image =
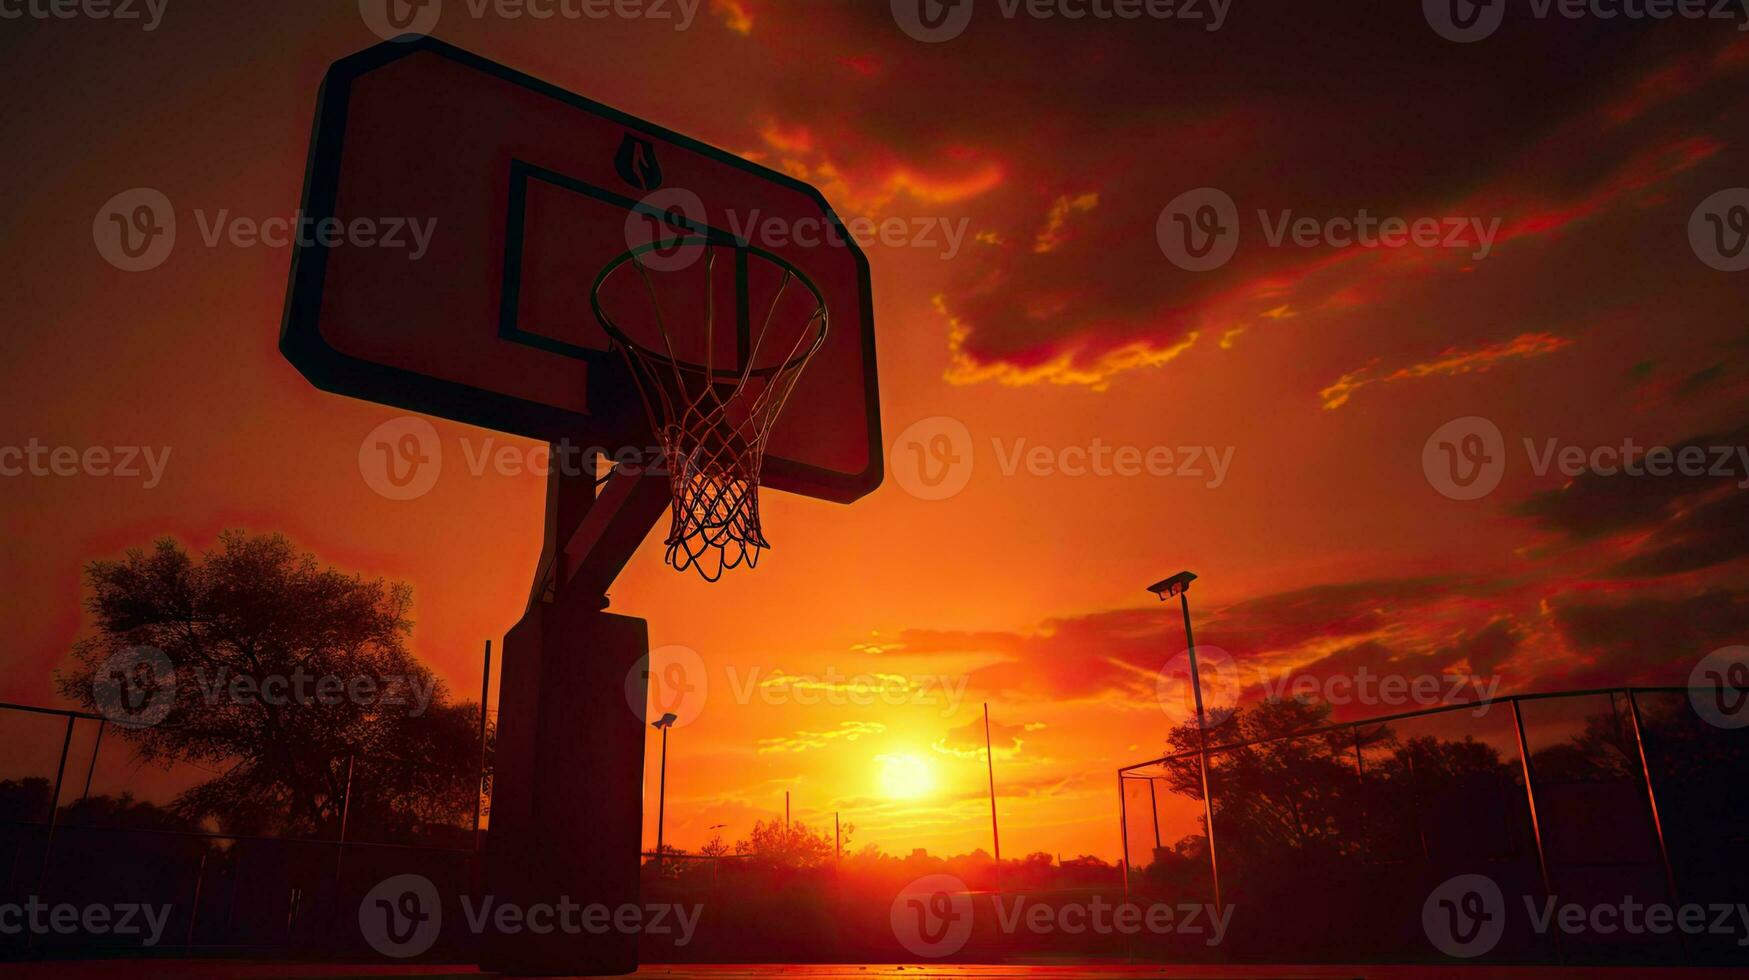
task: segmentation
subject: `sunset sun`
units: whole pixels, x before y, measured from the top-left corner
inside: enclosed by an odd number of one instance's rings
[[[907,754],[878,756],[876,761],[881,764],[880,777],[881,788],[886,796],[896,799],[913,799],[925,795],[935,787],[935,776],[933,768],[929,762],[915,755]]]

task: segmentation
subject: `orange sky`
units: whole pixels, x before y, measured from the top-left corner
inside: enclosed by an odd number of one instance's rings
[[[695,848],[718,823],[731,840],[793,798],[797,817],[829,827],[834,810],[889,852],[988,847],[980,705],[990,702],[1006,852],[1117,853],[1114,769],[1158,754],[1183,705],[1157,695],[1156,674],[1183,647],[1175,608],[1158,606],[1141,588],[1182,567],[1198,571],[1199,639],[1229,652],[1251,697],[1260,676],[1478,673],[1508,692],[1642,681],[1681,684],[1700,655],[1749,635],[1742,492],[1731,479],[1632,480],[1535,472],[1520,445],[1745,444],[1747,273],[1709,269],[1688,245],[1689,216],[1709,194],[1744,183],[1744,36],[1714,23],[1621,29],[1523,24],[1475,46],[1442,42],[1413,10],[1352,25],[1340,11],[1240,16],[1215,33],[1174,23],[1030,23],[988,14],[956,41],[923,45],[898,32],[884,4],[709,2],[684,32],[665,22],[476,18],[451,0],[436,34],[464,48],[816,182],[844,215],[965,223],[965,247],[871,245],[889,481],[853,507],[770,494],[763,507],[773,553],[712,587],[663,567],[654,535],[613,589],[614,610],[649,619],[652,646],[695,650],[709,691],[670,744],[668,840]],[[91,21],[0,22],[8,70],[0,445],[169,447],[162,483],[115,477],[0,477],[0,610],[8,640],[0,699],[58,704],[51,676],[80,632],[81,564],[169,533],[204,549],[224,527],[282,531],[332,564],[411,583],[417,604],[413,644],[461,698],[478,691],[480,648],[519,616],[538,549],[544,482],[534,475],[469,474],[466,455],[520,440],[437,421],[447,466],[431,492],[413,501],[385,500],[359,476],[359,444],[397,412],[317,392],[276,351],[290,249],[203,244],[198,215],[288,216],[297,206],[317,84],[330,61],[376,41],[352,4],[225,4],[173,3],[155,30]],[[1497,217],[1492,251],[1269,246],[1254,212],[1349,215]],[[115,193],[152,186],[173,201],[182,227],[175,253],[150,272],[120,272],[93,248],[92,217]],[[1168,262],[1154,236],[1160,210],[1182,192],[1212,185],[1236,200],[1245,230],[1233,262],[1192,274]],[[1503,482],[1483,500],[1450,500],[1426,476],[1423,445],[1452,418],[1489,418],[1509,449]],[[1028,472],[1025,449],[1070,466],[1095,444],[1110,447],[1208,447],[1228,461],[1221,478]],[[963,424],[973,464],[963,490],[942,501],[916,497],[918,447],[944,431],[938,416]],[[857,676],[890,676],[903,704],[814,690]]]

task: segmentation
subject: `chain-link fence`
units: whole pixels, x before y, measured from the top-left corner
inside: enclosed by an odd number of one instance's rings
[[[1749,947],[1749,844],[1749,727],[1736,727],[1706,700],[1732,691],[1635,688],[1510,697],[1248,739],[1230,718],[1207,731],[1206,772],[1194,747],[1118,770],[1127,892],[1136,902],[1219,902],[1232,922],[1218,951],[1162,935],[1138,941],[1139,955],[1304,961],[1449,958],[1538,962],[1743,962]]]
[[[306,820],[258,818],[251,832],[217,832],[176,805],[192,791],[218,786],[230,765],[143,764],[116,726],[97,714],[0,703],[0,743],[7,746],[0,768],[0,905],[16,911],[26,927],[0,929],[0,952],[53,954],[56,948],[158,950],[317,948],[331,952],[361,943],[357,921],[362,898],[375,884],[398,874],[416,874],[458,891],[477,874],[476,844],[486,788],[476,759],[461,760],[444,773],[382,757],[353,756],[313,762],[326,777],[327,792],[297,803]],[[284,801],[261,801],[263,814],[285,815]],[[237,824],[249,824],[248,800],[239,800]]]

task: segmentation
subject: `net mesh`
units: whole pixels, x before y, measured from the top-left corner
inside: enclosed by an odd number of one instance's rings
[[[671,515],[664,559],[677,570],[695,569],[706,581],[716,581],[726,571],[742,565],[756,566],[762,550],[771,546],[762,531],[759,508],[761,472],[770,433],[798,379],[826,337],[827,311],[816,289],[793,268],[750,249],[749,255],[782,270],[775,295],[756,323],[749,314],[748,351],[735,368],[718,368],[713,364],[716,339],[715,276],[719,246],[689,239],[685,245],[701,250],[704,283],[703,364],[689,362],[676,355],[677,340],[662,309],[664,288],[698,288],[685,273],[698,263],[676,270],[644,260],[658,245],[634,249],[608,265],[595,285],[595,313],[630,367],[661,451],[671,490]],[[602,303],[602,286],[624,265],[630,265],[641,283],[656,340],[649,346],[631,340]],[[803,289],[813,300],[797,330],[796,317],[774,331],[784,294]]]

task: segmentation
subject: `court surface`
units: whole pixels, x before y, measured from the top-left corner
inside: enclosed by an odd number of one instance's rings
[[[1347,966],[1333,965],[1295,966],[1245,965],[1240,966],[1087,964],[1083,965],[842,965],[739,964],[719,965],[645,966],[634,976],[667,980],[735,980],[773,976],[801,980],[1005,980],[1011,978],[1066,980],[1073,978],[1161,978],[1165,980],[1266,980],[1273,978],[1381,978],[1387,980],[1418,978],[1478,978],[1685,977],[1690,978],[1743,977],[1741,970],[1694,968],[1500,966],[1454,965]],[[133,960],[0,963],[0,977],[112,978],[127,977],[264,980],[398,977],[430,980],[491,977],[468,965],[416,964],[326,964],[225,960]]]

